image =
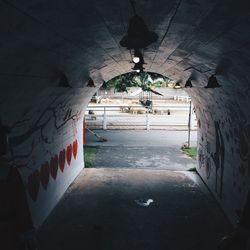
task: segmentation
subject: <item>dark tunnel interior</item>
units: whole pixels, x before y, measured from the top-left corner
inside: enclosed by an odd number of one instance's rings
[[[0,0],[0,70],[1,170],[0,174],[1,204],[1,218],[12,211],[19,219],[18,232],[37,230],[52,211],[68,188],[83,169],[83,124],[85,110],[93,94],[106,82],[116,76],[136,70],[139,74],[143,71],[153,72],[166,76],[183,87],[192,99],[198,123],[197,145],[198,149],[197,171],[217,201],[232,225],[236,227],[241,215],[245,213],[245,204],[250,185],[250,61],[250,5],[247,1],[217,0],[147,0],[125,1],[103,0],[70,1],[62,0],[36,0],[32,1],[18,0]],[[1,236],[6,232],[9,224],[2,223]],[[137,54],[139,63],[133,62],[132,53]]]

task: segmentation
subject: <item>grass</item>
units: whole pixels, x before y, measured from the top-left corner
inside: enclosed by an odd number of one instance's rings
[[[90,147],[85,147],[84,150],[85,167],[86,168],[90,168],[94,167],[93,163],[93,159],[96,153],[96,148]]]
[[[197,147],[192,147],[188,148],[182,147],[182,149],[183,153],[184,153],[190,157],[194,159],[198,158],[197,157]]]

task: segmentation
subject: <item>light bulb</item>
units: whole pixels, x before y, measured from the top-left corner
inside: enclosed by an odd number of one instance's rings
[[[139,57],[135,56],[133,58],[133,62],[135,63],[139,63],[140,59]]]

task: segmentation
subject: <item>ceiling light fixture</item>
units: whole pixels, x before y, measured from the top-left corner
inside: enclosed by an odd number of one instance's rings
[[[125,47],[128,49],[141,48],[145,48],[154,42],[156,42],[158,38],[158,35],[154,32],[150,32],[144,22],[142,18],[137,15],[131,18],[129,26],[127,33],[122,39],[119,44],[123,47]]]
[[[190,79],[189,79],[186,81],[185,88],[189,88],[187,87],[192,88],[192,83]]]
[[[134,66],[132,69],[139,73],[143,72],[144,68],[143,69],[144,60],[141,51],[151,44],[157,41],[158,37],[156,33],[149,30],[142,17],[138,16],[136,11],[135,4],[135,0],[130,0],[130,1],[134,14],[130,20],[129,21],[128,29],[126,35],[121,39],[120,44],[122,47],[126,47],[129,51],[134,50],[134,54],[132,57],[132,62],[136,64]]]
[[[144,60],[142,54],[139,49],[135,49],[134,52],[133,62],[135,63],[139,63],[140,62],[144,63]]]
[[[137,15],[135,5],[135,0],[130,0],[133,9],[134,15],[134,16],[130,19],[128,28],[127,33],[122,39],[120,42],[121,47],[125,47],[128,49],[138,49],[145,48],[154,42],[156,42],[158,38],[158,36],[155,32],[149,31],[149,30],[144,21],[143,18]]]
[[[218,82],[216,77],[214,76],[216,75],[211,75],[208,80],[208,82],[207,86],[204,87],[207,88],[216,88],[221,87]]]
[[[135,56],[133,58],[133,62],[135,63],[139,63],[140,59],[139,57]]]
[[[145,64],[143,56],[139,49],[135,49],[134,54],[133,63],[134,61],[134,67],[132,69],[136,71],[138,73],[142,73],[144,69],[143,66]]]
[[[177,82],[174,87],[174,89],[180,89],[181,87],[179,83]]]
[[[70,84],[69,83],[68,79],[65,74],[62,74],[62,75],[59,81],[58,86],[59,87],[71,88]]]
[[[133,70],[134,70],[139,73],[142,73],[144,69],[143,66],[143,64],[141,63],[136,63],[132,69]]]
[[[92,78],[89,78],[87,85],[87,87],[96,87]]]

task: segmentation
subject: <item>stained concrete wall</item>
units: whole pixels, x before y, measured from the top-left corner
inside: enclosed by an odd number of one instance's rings
[[[249,92],[249,87],[245,84],[239,92],[236,87],[240,82],[228,78],[218,77],[222,85],[221,88],[211,89],[198,88],[187,91],[193,97],[193,101],[195,106],[198,123],[198,166],[197,170],[214,195],[219,202],[233,224],[236,224],[241,213],[250,185],[250,145],[249,141],[250,125],[250,116],[249,109],[250,105]],[[236,84],[231,89],[229,84]]]

